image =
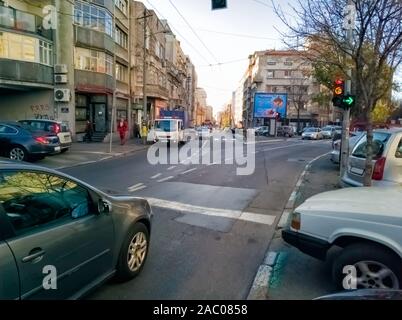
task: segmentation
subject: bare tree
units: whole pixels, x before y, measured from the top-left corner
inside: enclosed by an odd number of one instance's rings
[[[301,39],[310,55],[320,62],[338,66],[343,71],[353,66],[354,72],[353,80],[355,92],[360,110],[367,122],[367,152],[364,184],[370,187],[372,183],[373,159],[373,125],[372,112],[379,100],[390,96],[392,87],[392,76],[402,61],[402,2],[398,0],[352,0],[357,12],[353,46],[349,45],[345,39],[345,33],[343,29],[344,11],[348,1],[344,0],[312,0],[306,1],[298,0],[298,7],[293,7],[292,21],[288,19],[280,7],[274,4],[276,13],[289,29],[289,33],[283,34],[285,43],[293,49]],[[336,53],[332,59],[328,52]]]

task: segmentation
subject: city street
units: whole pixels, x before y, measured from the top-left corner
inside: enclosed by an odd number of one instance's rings
[[[252,176],[236,176],[236,165],[149,165],[146,150],[128,156],[62,170],[110,193],[123,193],[148,198],[155,214],[150,251],[147,263],[141,275],[130,283],[118,284],[112,281],[95,291],[89,298],[94,299],[242,299],[246,298],[259,265],[263,259],[281,214],[299,176],[308,162],[318,156],[330,151],[330,141],[302,141],[296,138],[256,141],[256,169]],[[208,152],[205,146],[200,152]]]

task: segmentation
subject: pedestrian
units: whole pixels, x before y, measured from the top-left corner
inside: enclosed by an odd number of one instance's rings
[[[134,124],[133,130],[134,128],[134,138],[141,138],[139,125],[138,124],[136,121]]]
[[[86,143],[92,142],[93,128],[93,126],[90,120],[87,120],[86,124],[85,133],[84,141],[88,142]]]
[[[121,142],[121,145],[124,145],[126,142],[126,134],[128,130],[128,124],[126,120],[122,118],[121,118],[118,124],[118,128],[117,129],[119,133]]]
[[[142,124],[141,137],[142,135],[143,144],[146,145],[147,143],[148,131],[148,127],[146,122],[144,120]]]

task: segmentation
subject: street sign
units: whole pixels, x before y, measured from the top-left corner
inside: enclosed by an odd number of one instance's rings
[[[212,10],[225,9],[227,8],[227,0],[212,0]]]

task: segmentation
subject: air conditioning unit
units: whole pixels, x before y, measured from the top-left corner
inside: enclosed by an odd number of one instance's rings
[[[68,83],[68,79],[67,75],[55,75],[54,78],[55,83],[58,84],[66,84]]]
[[[68,70],[67,65],[63,64],[59,64],[54,66],[54,73],[57,74],[67,74],[68,72]]]
[[[54,98],[56,102],[69,102],[71,97],[70,93],[70,89],[55,89],[54,92]]]

